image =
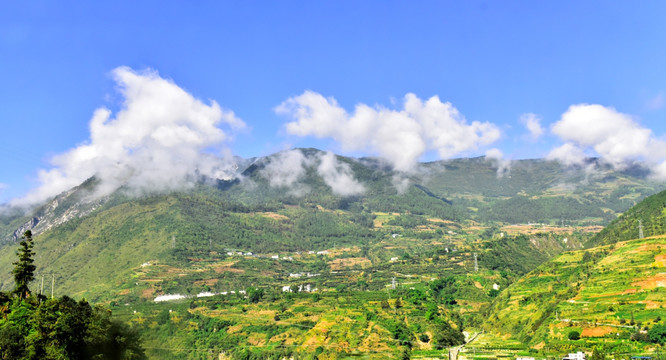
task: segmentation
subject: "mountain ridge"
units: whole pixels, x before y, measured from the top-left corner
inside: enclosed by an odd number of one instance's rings
[[[335,160],[351,167],[351,173],[362,184],[367,184],[366,192],[355,197],[372,197],[384,193],[400,195],[395,182],[409,183],[425,191],[427,195],[445,202],[449,205],[459,205],[463,217],[488,221],[513,222],[531,222],[554,221],[556,216],[563,221],[581,221],[583,211],[589,214],[590,221],[600,224],[609,222],[640,199],[655,192],[665,184],[649,180],[645,169],[638,165],[622,171],[616,171],[594,159],[588,160],[588,166],[594,165],[599,170],[591,173],[584,168],[566,168],[553,161],[542,159],[517,160],[512,162],[512,168],[508,175],[501,177],[496,174],[497,168],[491,160],[480,157],[422,163],[420,172],[409,174],[395,173],[379,160],[372,158],[349,158],[336,156]],[[87,215],[104,204],[112,195],[96,199],[91,197],[98,180],[93,177],[82,184],[57,196],[34,211],[23,216],[5,217],[0,224],[0,237],[5,241],[15,241],[23,231],[30,229],[37,233],[73,218]],[[259,158],[237,159],[236,176],[229,180],[199,178],[198,183],[216,183],[217,189],[233,192],[239,202],[257,202],[257,196],[247,196],[260,188],[265,200],[284,201],[287,194],[297,199],[305,196],[292,189],[302,185],[304,189],[330,194],[330,189],[306,168],[304,177],[287,186],[273,186],[266,182],[266,175],[259,174],[282,152]],[[325,153],[316,149],[294,149],[310,161]],[[530,208],[523,213],[507,212],[506,208]],[[248,187],[249,181],[258,187]]]

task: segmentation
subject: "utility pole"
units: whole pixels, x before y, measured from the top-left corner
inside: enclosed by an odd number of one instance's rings
[[[55,280],[55,273],[52,273],[52,283],[51,294],[51,298],[54,298],[54,294]]]
[[[639,239],[643,239],[644,237],[642,222],[642,220],[639,220]]]
[[[477,272],[478,272],[478,268],[477,253],[474,253],[474,271]]]
[[[44,278],[44,274],[42,274],[41,279],[40,291],[40,295],[44,294],[43,293]]]
[[[391,287],[394,291],[396,288],[396,278],[394,277],[392,277],[392,282]]]
[[[175,236],[172,235],[172,239],[171,244],[172,249],[175,249]]]

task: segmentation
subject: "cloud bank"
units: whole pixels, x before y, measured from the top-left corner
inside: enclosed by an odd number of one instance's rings
[[[549,153],[548,158],[557,160],[568,165],[582,164],[587,153],[594,152],[605,162],[610,164],[617,169],[622,169],[633,162],[641,160],[651,164],[655,175],[660,178],[666,178],[666,160],[666,142],[654,136],[651,130],[640,125],[628,114],[621,113],[611,107],[606,107],[596,104],[579,104],[571,106],[551,128],[552,133],[565,142],[562,146],[555,148]]]
[[[336,155],[331,152],[323,153],[311,158],[306,157],[300,150],[294,149],[283,151],[272,157],[269,163],[261,170],[260,175],[266,179],[271,187],[286,188],[290,194],[297,196],[301,196],[310,191],[309,187],[300,181],[304,179],[308,168],[314,168],[316,172],[331,189],[334,194],[342,196],[350,196],[362,194],[365,190],[365,187],[355,179],[352,169],[348,164],[338,161]]]
[[[411,92],[404,97],[404,108],[400,110],[392,110],[379,106],[371,107],[364,104],[357,105],[352,115],[339,106],[334,98],[327,98],[315,92],[307,91],[301,95],[290,98],[275,108],[275,112],[293,119],[285,125],[289,134],[300,136],[313,136],[317,138],[331,138],[338,142],[344,151],[366,151],[387,159],[396,170],[406,172],[413,171],[421,157],[428,151],[436,151],[441,158],[445,159],[493,143],[500,137],[500,130],[492,123],[475,121],[469,124],[451,103],[442,103],[438,97],[434,96],[424,102]]]
[[[191,185],[194,172],[214,177],[224,177],[230,167],[230,152],[224,149],[233,131],[245,127],[244,122],[235,116],[233,112],[222,109],[214,100],[207,104],[195,98],[170,80],[161,78],[156,71],[150,70],[138,72],[126,67],[118,67],[111,72],[119,92],[124,98],[121,109],[114,115],[108,108],[100,108],[95,111],[90,122],[90,139],[84,143],[51,159],[52,168],[38,173],[40,185],[26,196],[13,201],[12,205],[28,205],[43,201],[81,183],[91,176],[97,176],[101,181],[101,195],[107,194],[126,184],[133,190],[166,190]],[[225,125],[229,130],[223,131],[219,125]],[[216,152],[223,156],[215,156],[210,152]]]

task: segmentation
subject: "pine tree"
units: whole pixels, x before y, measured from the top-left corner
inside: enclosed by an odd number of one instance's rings
[[[15,286],[14,293],[22,300],[26,298],[31,294],[28,286],[30,282],[34,280],[34,274],[36,267],[33,263],[34,262],[33,257],[34,253],[32,250],[33,246],[32,237],[32,233],[30,230],[26,230],[23,236],[23,239],[20,243],[20,247],[17,252],[18,260],[12,264],[15,266],[12,272],[15,280]]]

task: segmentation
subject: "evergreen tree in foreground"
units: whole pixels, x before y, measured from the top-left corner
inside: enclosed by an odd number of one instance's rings
[[[41,299],[30,297],[29,283],[34,279],[35,268],[33,257],[32,232],[29,230],[24,233],[18,252],[18,261],[14,262],[13,272],[16,285],[13,292],[19,300],[14,299],[8,294],[0,291],[0,359],[22,360],[51,359],[66,360],[70,359],[95,360],[145,360],[146,356],[137,330],[123,323],[112,319],[111,311],[99,305],[93,306],[84,300],[77,301],[67,296],[59,298]]]
[[[30,282],[34,280],[34,274],[36,267],[33,263],[34,252],[32,251],[33,245],[32,234],[31,230],[26,230],[23,235],[23,239],[20,243],[20,247],[17,253],[19,260],[13,263],[14,266],[13,273],[15,281],[15,285],[14,294],[16,294],[20,300],[24,300],[31,294],[28,286]]]

